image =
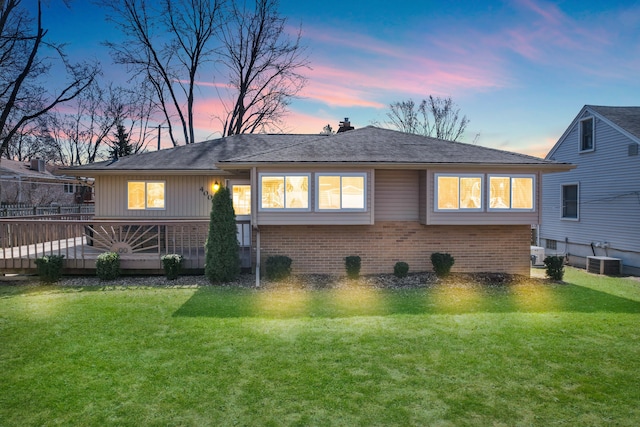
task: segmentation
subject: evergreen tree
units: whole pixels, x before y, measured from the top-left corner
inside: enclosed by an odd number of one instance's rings
[[[134,152],[134,148],[130,142],[130,138],[124,127],[121,123],[117,123],[117,132],[114,134],[115,140],[112,140],[110,146],[111,146],[110,155],[115,158],[122,157],[132,154]]]
[[[208,237],[205,246],[205,276],[213,283],[227,282],[235,279],[240,274],[240,269],[239,246],[237,236],[236,220],[231,197],[230,191],[227,187],[222,187],[213,195]]]

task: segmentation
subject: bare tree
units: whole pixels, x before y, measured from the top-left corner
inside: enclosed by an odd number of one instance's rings
[[[469,122],[467,115],[460,117],[460,110],[450,97],[446,98],[434,97],[430,95],[427,99],[423,99],[417,107],[412,99],[395,102],[389,105],[389,110],[387,114],[389,121],[384,124],[388,126],[404,132],[413,133],[445,140],[456,141],[461,138]]]
[[[223,136],[244,133],[252,133],[279,125],[289,103],[300,91],[306,83],[306,79],[300,74],[300,70],[309,66],[304,47],[301,43],[301,29],[291,39],[286,30],[286,19],[278,15],[278,0],[255,0],[255,7],[251,11],[243,1],[241,6],[234,2],[228,19],[221,32],[221,62],[226,66],[232,100],[225,108]]]
[[[61,47],[47,40],[47,32],[42,26],[42,12],[41,1],[37,0],[37,10],[34,17],[30,16],[27,7],[21,7],[22,0],[0,0],[0,157],[4,156],[10,142],[25,125],[48,112],[60,104],[73,99],[89,85],[98,73],[97,65],[77,64],[69,63]],[[58,92],[54,93],[46,88],[53,86],[44,82],[52,66],[52,55],[44,55],[43,50],[51,50],[66,69],[68,80]]]
[[[143,0],[105,0],[101,3],[111,11],[110,19],[127,38],[121,43],[105,42],[111,49],[116,62],[129,66],[133,73],[143,76],[154,88],[155,98],[168,126],[170,138],[174,146],[178,144],[174,131],[174,122],[177,118],[186,144],[195,142],[194,129],[194,93],[200,69],[203,63],[209,60],[213,52],[210,41],[219,26],[220,0],[162,0],[156,3]]]

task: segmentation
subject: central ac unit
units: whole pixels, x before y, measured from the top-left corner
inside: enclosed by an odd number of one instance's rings
[[[604,256],[587,256],[587,271],[591,273],[597,274],[612,275],[622,275],[622,263],[621,259],[617,258],[613,258]]]

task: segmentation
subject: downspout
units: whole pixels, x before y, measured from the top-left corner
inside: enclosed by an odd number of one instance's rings
[[[251,173],[251,221],[252,228],[256,230],[256,261],[255,270],[256,274],[255,283],[256,288],[260,288],[260,272],[261,264],[260,259],[261,255],[260,250],[260,231],[257,222],[258,198],[258,191],[257,168],[253,166]]]

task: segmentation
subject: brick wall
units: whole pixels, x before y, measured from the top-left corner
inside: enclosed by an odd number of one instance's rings
[[[362,259],[362,274],[392,273],[394,264],[398,261],[408,262],[411,271],[432,271],[430,256],[432,252],[447,252],[455,257],[453,272],[501,272],[528,276],[530,271],[530,225],[488,226],[428,226],[413,222],[381,222],[371,226],[261,226],[261,257],[264,262],[271,255],[286,255],[293,259],[292,268],[294,274],[311,273],[344,274],[344,256],[359,255]]]

